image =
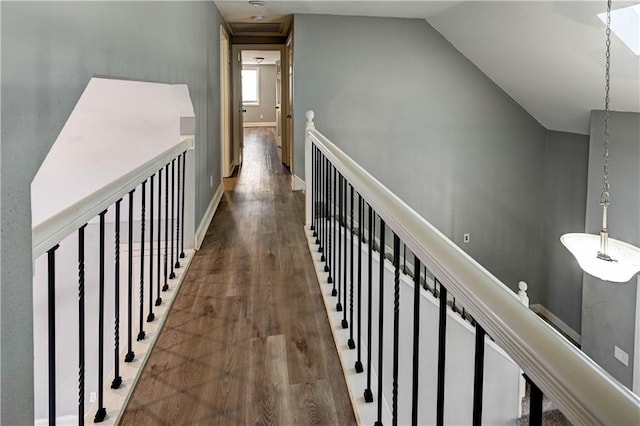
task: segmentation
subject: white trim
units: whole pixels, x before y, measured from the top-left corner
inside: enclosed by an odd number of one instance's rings
[[[221,200],[222,196],[224,192],[223,188],[223,184],[221,183],[215,193],[209,205],[201,222],[196,231],[195,238],[195,246],[196,250],[199,250],[204,239],[208,228],[211,222]]]
[[[277,123],[275,122],[243,122],[243,127],[276,127]]]
[[[305,181],[304,181],[300,178],[294,174],[292,174],[291,177],[291,185],[292,191],[304,191],[305,189]]]
[[[633,370],[633,380],[632,389],[634,393],[638,396],[640,396],[640,290],[640,274],[637,278],[636,301],[636,308],[634,349],[634,361],[632,366]]]
[[[308,247],[315,270],[319,291],[322,296],[327,317],[331,325],[331,331],[340,361],[352,407],[358,425],[373,424],[377,417],[376,404],[365,403],[361,393],[355,394],[357,388],[359,392],[366,388],[366,374],[355,372],[354,364],[357,359],[356,351],[349,350],[345,344],[349,337],[349,331],[341,327],[342,313],[335,309],[334,299],[322,284],[327,282],[328,273],[325,272],[313,241],[313,235],[307,225],[304,230],[307,238]],[[383,393],[383,423],[391,423],[391,411]],[[371,369],[372,382],[377,384],[377,366]],[[368,349],[366,345],[361,345],[361,359],[366,359]]]
[[[307,137],[305,137],[305,190],[307,194],[312,194],[312,166],[313,158],[311,139]],[[312,221],[312,213],[313,203],[310,195],[305,198],[305,225],[310,226]],[[314,111],[306,111],[305,115],[306,117],[305,128],[305,132],[316,128],[313,121],[314,115]]]
[[[530,309],[537,314],[547,319],[551,323],[555,326],[561,331],[572,339],[575,343],[581,344],[581,335],[574,330],[558,317],[550,311],[544,306],[540,304],[530,304]]]
[[[221,170],[223,178],[229,176],[231,172],[229,164],[225,164],[225,159],[229,157],[232,150],[233,138],[231,124],[232,108],[230,80],[231,82],[231,66],[230,68],[231,52],[230,41],[229,36],[223,25],[220,25],[220,120],[221,162],[222,168]],[[226,50],[227,58],[224,57]]]
[[[60,416],[56,418],[56,424],[64,426],[65,425],[78,425],[78,415],[67,415],[65,416]],[[41,418],[39,419],[35,419],[34,426],[46,426],[50,424],[48,418]]]
[[[195,250],[185,249],[185,257],[180,263],[184,262],[183,266],[175,271],[176,277],[169,281],[169,289],[162,292],[163,304],[154,307],[154,313],[156,317],[155,321],[145,323],[146,338],[132,343],[132,348],[136,356],[134,362],[120,364],[120,374],[123,379],[123,384],[120,389],[104,393],[104,405],[109,408],[107,417],[103,423],[105,425],[119,425],[123,415],[130,399],[160,334],[168,317],[177,294],[183,283],[195,254]],[[89,423],[98,408],[96,400],[91,406],[85,416],[85,424]],[[103,383],[111,383],[115,372],[113,368]]]
[[[56,214],[32,228],[33,259],[35,260],[56,244],[74,232],[125,195],[166,164],[177,157],[185,151],[194,149],[194,136],[182,137],[179,143],[133,170]]]

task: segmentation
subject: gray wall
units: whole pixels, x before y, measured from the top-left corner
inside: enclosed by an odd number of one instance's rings
[[[584,274],[583,286],[582,333],[582,350],[626,386],[631,388],[633,379],[633,371],[637,281],[635,277],[628,283],[608,283]],[[611,113],[609,165],[610,163],[611,204],[609,211],[609,234],[613,238],[622,240],[640,247],[640,113]],[[602,171],[604,112],[594,110],[591,115],[591,133],[589,155],[589,173],[586,218],[586,233],[599,234],[601,223],[601,210],[599,200],[602,189]],[[625,366],[613,357],[615,344],[629,355],[629,367]]]
[[[247,105],[243,107],[247,110],[243,117],[244,122],[276,122],[276,116],[275,108],[276,104],[276,65],[259,65],[260,90],[260,106],[255,106]],[[264,118],[259,118],[261,114]]]
[[[545,239],[543,273],[540,285],[542,289],[540,302],[579,334],[581,329],[582,271],[572,255],[562,244],[559,239],[562,234],[570,232],[584,232],[588,167],[589,161],[589,136],[563,132],[547,131],[547,138],[544,175],[544,228],[543,235]]]
[[[1,180],[2,190],[1,283],[1,329],[0,375],[1,379],[0,424],[28,424],[33,422],[33,359],[32,328],[30,183],[89,79],[95,74],[170,83],[185,83],[189,86],[197,117],[196,156],[196,200],[195,223],[199,223],[220,181],[219,104],[219,24],[223,21],[213,2],[72,2],[14,3],[2,2],[2,147]],[[215,181],[212,189],[209,184],[210,175]]]
[[[541,300],[544,244],[542,216],[543,212],[546,130],[462,55],[424,20],[327,16],[296,15],[294,36],[295,128],[294,169],[297,176],[304,177],[304,111],[314,109],[317,128],[511,288],[516,290],[519,279],[530,283],[532,303]],[[470,233],[470,244],[462,244],[463,233]]]

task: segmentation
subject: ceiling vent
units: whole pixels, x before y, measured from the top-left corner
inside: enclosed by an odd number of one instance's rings
[[[275,35],[273,34],[282,35],[284,27],[283,23],[276,22],[272,23],[259,23],[235,22],[231,22],[228,24],[232,33],[238,35],[244,34],[245,35],[249,34],[252,35],[264,34]]]

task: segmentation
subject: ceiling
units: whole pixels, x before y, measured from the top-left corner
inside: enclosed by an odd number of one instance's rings
[[[606,10],[606,1],[472,1],[466,2],[404,1],[266,1],[264,6],[255,7],[244,1],[215,1],[216,5],[227,21],[242,22],[255,22],[251,16],[262,15],[264,21],[288,19],[288,15],[297,13],[410,18],[425,19],[457,49],[543,125],[548,129],[588,134],[590,110],[604,108],[604,25],[596,15]],[[611,109],[619,111],[640,112],[640,56],[636,56],[612,33],[611,78]],[[614,2],[614,9],[638,3],[638,1]]]
[[[455,1],[362,1],[358,0],[354,1],[344,0],[338,1],[318,0],[296,1],[275,1],[265,0],[264,6],[252,6],[248,0],[233,0],[229,1],[214,1],[219,10],[227,21],[250,20],[252,16],[261,15],[267,18],[276,18],[293,14],[325,14],[359,16],[394,17],[403,18],[420,18],[424,19],[440,11],[463,2]]]
[[[257,58],[263,58],[263,61],[259,64],[266,65],[275,65],[278,60],[280,60],[280,51],[273,51],[251,50],[242,50],[241,52],[242,64],[247,65],[254,65],[258,64]]]
[[[463,54],[544,126],[549,129],[588,134],[590,110],[604,108],[605,42],[605,26],[596,15],[606,10],[605,1],[548,2],[468,2],[428,18],[428,22],[446,38]],[[612,33],[611,48],[611,108],[620,111],[640,112],[640,59]],[[638,2],[615,2],[615,9]]]

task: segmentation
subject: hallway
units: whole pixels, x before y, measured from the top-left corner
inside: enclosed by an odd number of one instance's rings
[[[244,164],[238,175],[225,180],[225,193],[211,224],[201,249],[197,252],[167,320],[123,417],[123,425],[219,424],[224,425],[265,424],[299,425],[314,424],[355,424],[355,419],[303,231],[304,203],[303,194],[290,191],[290,173],[281,164],[272,128],[245,129]]]

